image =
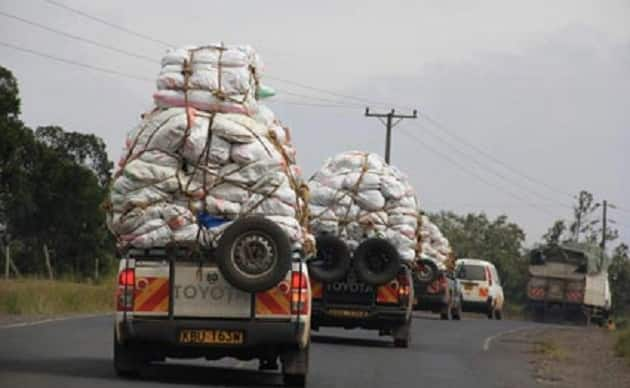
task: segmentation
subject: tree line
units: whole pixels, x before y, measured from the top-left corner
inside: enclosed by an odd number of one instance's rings
[[[105,212],[100,208],[106,196],[113,164],[108,158],[103,140],[95,135],[64,131],[60,126],[47,126],[31,129],[20,120],[21,104],[17,82],[10,70],[0,66],[0,224],[3,230],[3,241],[5,257],[9,251],[11,260],[22,274],[47,274],[46,255],[49,259],[51,272],[57,275],[67,275],[82,278],[90,276],[97,270],[106,270],[112,266],[114,243],[105,226]]]

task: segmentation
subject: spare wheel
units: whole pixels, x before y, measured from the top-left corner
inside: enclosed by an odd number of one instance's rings
[[[418,262],[417,269],[414,271],[414,275],[420,283],[428,284],[432,282],[437,279],[439,273],[438,268],[436,264],[433,260],[427,259],[423,259]]]
[[[225,279],[233,286],[247,292],[258,292],[268,290],[284,279],[291,266],[291,246],[288,236],[282,228],[275,223],[261,216],[251,216],[236,220],[231,225],[227,227],[219,241],[216,252],[217,265]]]
[[[386,283],[391,280],[398,274],[401,264],[400,256],[396,248],[387,240],[378,238],[371,238],[362,242],[356,250],[354,256],[354,267],[358,278],[366,284],[375,285],[380,285]]]
[[[328,235],[319,235],[316,239],[317,256],[308,261],[309,275],[316,280],[327,283],[341,280],[345,277],[351,264],[350,252],[345,242],[336,236]]]

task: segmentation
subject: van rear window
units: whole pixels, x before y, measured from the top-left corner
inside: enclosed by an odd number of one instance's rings
[[[463,265],[458,269],[457,278],[465,280],[478,281],[486,281],[486,274],[485,267],[478,265]]]

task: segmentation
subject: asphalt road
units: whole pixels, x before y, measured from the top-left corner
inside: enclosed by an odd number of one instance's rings
[[[355,388],[400,387],[469,387],[536,387],[524,357],[501,341],[501,336],[512,331],[537,326],[533,323],[513,321],[491,321],[483,319],[469,319],[446,322],[426,316],[414,319],[412,345],[407,349],[397,349],[392,346],[390,339],[369,331],[326,329],[314,334],[308,387],[351,387]],[[217,362],[197,362],[156,364],[145,369],[141,380],[124,380],[115,376],[112,366],[112,318],[107,316],[50,322],[31,326],[0,328],[0,387],[63,387],[108,387],[261,386],[281,386],[281,376],[273,372],[257,372],[257,362],[244,362],[228,359]]]

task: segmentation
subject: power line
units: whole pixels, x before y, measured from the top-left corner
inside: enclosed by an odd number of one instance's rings
[[[487,185],[497,189],[525,204],[548,215],[548,212],[534,204],[529,202],[524,198],[508,190],[503,187],[485,179],[484,177],[478,174],[473,170],[469,169],[464,165],[449,156],[449,155],[435,149],[424,142],[413,132],[407,131],[406,128],[401,128],[402,133],[407,135],[407,136],[415,141],[426,149],[451,163],[456,166],[462,171],[468,173]]]
[[[0,45],[19,51],[27,53],[59,62],[92,70],[136,80],[153,82],[153,80],[149,78],[141,76],[126,73],[116,70],[88,64],[64,58],[59,57],[34,50],[18,46],[2,41],[0,41]]]
[[[68,33],[21,17],[0,10],[0,15],[47,31],[75,40],[83,42],[88,44],[132,57],[155,64],[155,59],[150,57],[141,55],[99,42],[79,36]]]
[[[523,190],[543,200],[555,203],[563,207],[572,209],[572,206],[566,204],[555,200],[532,189],[518,180],[504,174],[499,170],[495,169],[493,165],[487,165],[474,156],[461,150],[452,143],[434,133],[427,127],[423,127],[422,124],[418,123],[418,127],[425,130],[423,133],[428,134],[442,143],[455,152],[470,160],[487,172],[511,184],[519,187]]]
[[[87,13],[78,9],[68,6],[60,2],[52,0],[43,0],[51,5],[61,8],[78,15],[91,20],[135,36],[142,39],[170,48],[176,45],[157,39],[145,34],[129,29],[125,27],[108,21],[99,17],[94,16]]]

